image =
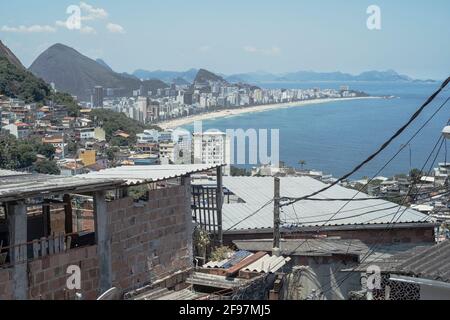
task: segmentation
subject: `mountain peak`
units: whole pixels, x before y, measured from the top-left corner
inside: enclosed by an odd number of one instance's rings
[[[68,46],[60,43],[55,43],[46,50],[47,51],[67,51],[78,52],[73,48]]]
[[[0,57],[4,57],[5,58],[12,64],[19,68],[24,69],[26,69],[25,68],[20,61],[8,47],[0,40]]]
[[[216,82],[228,83],[227,82],[224,78],[223,78],[205,69],[199,69],[199,70],[195,78],[194,83],[207,83],[211,81]]]
[[[76,96],[82,100],[89,101],[94,86],[100,86],[113,89],[115,94],[125,96],[131,96],[133,91],[140,88],[142,84],[140,80],[129,75],[120,74],[115,72],[101,60],[94,60],[82,54],[76,50],[63,44],[58,43],[53,45],[42,53],[33,63],[30,67],[30,71],[48,83],[55,83],[57,90],[69,93]],[[146,87],[147,91],[154,91],[159,88],[168,87],[164,82],[155,82]]]

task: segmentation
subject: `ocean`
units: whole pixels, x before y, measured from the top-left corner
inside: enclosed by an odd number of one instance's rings
[[[409,119],[412,115],[440,85],[440,83],[393,83],[355,82],[351,83],[333,82],[306,82],[302,83],[268,83],[260,86],[267,88],[338,88],[342,85],[349,85],[351,89],[364,91],[375,96],[395,96],[395,99],[376,99],[343,101],[289,108],[203,121],[203,130],[214,129],[225,131],[229,129],[280,129],[280,160],[291,166],[299,167],[299,160],[305,160],[305,169],[314,169],[338,177],[348,172],[377,149],[388,138]],[[450,117],[450,104],[447,104],[411,143],[393,162],[379,174],[387,177],[403,173],[407,174],[411,168],[422,168],[427,158],[440,136],[443,129]],[[393,144],[351,178],[358,179],[366,176],[371,177],[405,144],[414,133],[434,112],[450,93],[446,89]],[[436,162],[443,162],[446,158],[444,147]],[[250,169],[255,164],[239,165]],[[192,130],[192,125],[185,128]]]

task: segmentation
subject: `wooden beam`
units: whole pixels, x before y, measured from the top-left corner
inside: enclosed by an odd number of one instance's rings
[[[63,198],[63,202],[65,203],[64,209],[65,213],[65,232],[66,234],[70,234],[73,233],[73,216],[72,207],[71,198],[70,194],[64,194]]]
[[[43,219],[43,233],[44,237],[48,237],[50,235],[51,231],[51,224],[50,209],[51,209],[50,205],[49,200],[45,199],[42,207]]]

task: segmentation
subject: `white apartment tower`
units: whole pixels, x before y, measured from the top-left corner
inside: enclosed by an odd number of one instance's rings
[[[146,123],[147,121],[147,117],[149,101],[147,97],[138,97],[136,104],[138,112],[138,116],[139,115],[137,120],[142,123]]]
[[[193,155],[195,164],[226,164],[224,171],[225,176],[230,174],[231,148],[230,140],[225,133],[217,130],[213,131],[210,131],[193,134]]]

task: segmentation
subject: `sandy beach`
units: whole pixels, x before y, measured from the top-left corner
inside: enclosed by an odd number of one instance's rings
[[[271,110],[306,106],[309,105],[320,104],[338,101],[358,100],[365,99],[376,99],[380,97],[369,97],[341,98],[320,99],[276,104],[262,105],[233,109],[226,109],[214,112],[198,114],[186,117],[156,123],[161,129],[172,129],[190,124],[194,122],[215,119],[225,117],[237,116],[248,113],[264,112]]]

